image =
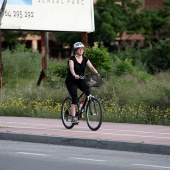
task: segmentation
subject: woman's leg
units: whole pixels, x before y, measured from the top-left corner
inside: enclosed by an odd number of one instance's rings
[[[90,88],[89,87],[83,79],[81,82],[82,83],[77,84],[79,85],[78,88],[82,91],[86,93],[83,95],[83,97],[82,101],[85,101],[87,95],[88,96],[90,93]]]
[[[75,117],[76,115],[76,109],[78,100],[77,93],[77,88],[78,88],[76,84],[69,82],[70,83],[66,83],[67,89],[72,99],[71,110],[72,116]]]
[[[71,107],[71,112],[73,117],[77,116],[76,115],[76,109],[77,105],[76,104],[72,104]]]

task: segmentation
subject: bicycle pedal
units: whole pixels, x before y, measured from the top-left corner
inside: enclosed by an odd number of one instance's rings
[[[83,118],[85,116],[82,114],[80,114],[80,118]]]
[[[74,123],[71,124],[77,125],[80,123],[78,122]]]

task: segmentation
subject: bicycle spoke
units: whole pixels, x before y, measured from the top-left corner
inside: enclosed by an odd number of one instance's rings
[[[61,112],[61,118],[64,125],[67,129],[70,129],[74,126],[71,122],[72,117],[71,112],[71,105],[72,101],[71,98],[66,98],[63,103],[62,105]]]
[[[88,103],[86,113],[87,119],[87,123],[90,129],[93,130],[98,130],[100,127],[102,122],[103,114],[101,104],[96,98],[91,98],[91,99]]]

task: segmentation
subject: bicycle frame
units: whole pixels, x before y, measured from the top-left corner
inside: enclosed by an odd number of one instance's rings
[[[79,121],[82,118],[86,121],[89,128],[94,131],[98,130],[102,124],[103,114],[102,106],[100,102],[96,97],[91,95],[91,87],[98,87],[96,86],[90,86],[89,84],[90,90],[90,94],[87,96],[85,93],[86,92],[81,92],[79,96],[78,94],[78,102],[76,110],[76,116]],[[69,129],[73,128],[75,124],[71,121],[73,117],[71,111],[72,100],[70,97],[66,97],[62,104],[61,113],[61,118],[64,125],[67,129]],[[80,102],[81,104],[82,98],[84,102],[81,108],[79,106]],[[86,95],[86,97],[85,99],[83,95]],[[85,114],[85,120],[84,118],[83,114],[84,116]],[[83,77],[82,79],[84,79]],[[84,112],[86,113],[83,113]]]
[[[81,109],[79,110],[79,104],[77,106],[78,107],[78,113],[75,114],[78,116],[78,118],[80,118],[81,114],[83,111],[88,101],[91,99],[91,97],[94,97],[94,96],[92,96],[90,93],[88,96],[87,95],[83,105]],[[85,92],[82,92],[81,95],[78,97],[78,103],[80,103],[80,99],[85,94]],[[90,111],[91,112],[91,111]],[[91,114],[92,114],[92,113]]]
[[[79,119],[80,117],[80,115],[83,111],[87,102],[87,95],[83,105],[81,109],[79,109],[79,104],[77,104],[78,112],[77,116],[78,116]],[[80,99],[85,93],[86,92],[82,92],[80,96],[78,98],[78,103],[80,103]]]
[[[102,123],[103,113],[101,104],[99,100],[90,94],[87,96],[86,97],[84,103],[81,109],[79,109],[79,104],[76,105],[78,106],[77,109],[76,115],[79,121],[82,117],[83,118],[84,113],[83,113],[85,110],[85,119],[89,128],[94,131],[98,130],[100,127]],[[71,124],[72,115],[71,112],[71,105],[72,99],[69,97],[67,97],[63,102],[61,111],[61,115],[62,121],[64,125],[67,129],[69,129],[73,128],[75,124]],[[81,100],[80,100],[85,93],[86,92],[82,92],[79,96],[78,99],[78,103],[80,103]]]

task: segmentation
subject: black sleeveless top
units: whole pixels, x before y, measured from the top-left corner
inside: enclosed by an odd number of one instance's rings
[[[72,61],[74,62],[74,70],[77,75],[84,75],[88,59],[88,57],[87,59],[84,55],[81,63],[80,63],[76,60],[75,56],[71,56],[69,60],[73,60]],[[75,78],[72,74],[69,67],[68,68],[67,80],[73,80],[74,79],[75,81]],[[69,63],[69,62],[68,60],[68,65]]]

